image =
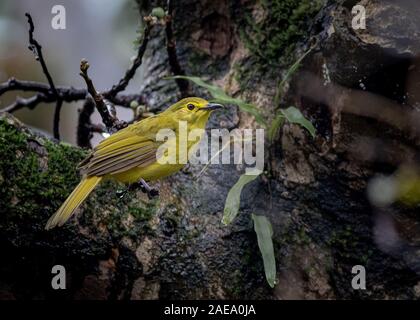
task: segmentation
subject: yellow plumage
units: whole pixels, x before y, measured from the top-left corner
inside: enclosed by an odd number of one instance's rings
[[[94,176],[92,177],[88,177],[83,179],[73,191],[56,213],[49,219],[45,228],[48,230],[56,226],[61,226],[69,219],[72,214],[80,205],[101,180],[103,178]]]
[[[47,222],[46,229],[50,229],[56,226],[62,226],[70,217],[103,178],[111,178],[124,183],[134,183],[142,179],[146,181],[153,181],[170,175],[180,170],[184,164],[160,164],[157,160],[156,156],[158,148],[163,142],[156,140],[156,134],[162,129],[169,129],[175,131],[178,138],[178,126],[180,121],[185,121],[188,126],[188,132],[194,129],[204,129],[208,120],[210,112],[222,106],[208,103],[205,99],[192,97],[183,99],[170,107],[160,114],[135,123],[103,140],[79,166],[83,174],[82,180],[55,214]],[[187,145],[188,150],[200,141],[196,141]]]

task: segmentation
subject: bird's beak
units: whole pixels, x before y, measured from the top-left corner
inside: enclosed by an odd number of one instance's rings
[[[200,109],[205,110],[213,111],[219,109],[223,109],[224,107],[223,105],[215,103],[209,103],[204,107]]]

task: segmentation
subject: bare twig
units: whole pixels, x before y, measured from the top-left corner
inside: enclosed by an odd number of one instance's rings
[[[86,148],[92,148],[90,141],[92,137],[91,122],[90,118],[93,113],[95,108],[95,104],[92,98],[88,97],[85,101],[81,110],[80,110],[78,122],[77,133],[77,142],[78,146]]]
[[[0,96],[5,93],[11,91],[20,91],[41,93],[46,97],[37,102],[45,102],[47,103],[56,102],[56,98],[52,93],[49,85],[45,83],[30,81],[24,81],[13,78],[10,79],[0,85]],[[88,92],[86,89],[61,86],[56,86],[56,89],[64,102],[72,102],[86,99]],[[140,94],[118,94],[109,100],[116,105],[124,107],[130,108],[130,104],[133,100],[138,102],[140,104],[146,104],[146,100],[144,96]],[[11,107],[9,106],[1,111],[5,111]],[[11,110],[10,113],[16,110]]]
[[[46,65],[42,52],[42,46],[33,38],[34,26],[33,21],[31,16],[29,13],[25,13],[26,18],[27,16],[29,27],[29,45],[30,43],[29,49],[34,53],[35,57],[40,63],[43,71],[47,79],[51,89],[54,93],[58,95],[58,93],[56,89],[51,76]]]
[[[114,105],[126,107],[131,107],[131,103],[134,101],[141,105],[148,105],[144,96],[140,94],[121,94],[120,92],[125,90],[130,80],[134,77],[136,70],[140,67],[150,36],[150,32],[153,26],[156,22],[156,18],[149,16],[144,18],[145,24],[144,32],[142,41],[138,49],[137,55],[131,66],[126,72],[123,78],[109,90],[101,93],[97,92],[87,72],[89,65],[86,61],[82,61],[80,68],[81,72],[80,74],[84,79],[88,89],[84,89],[69,87],[56,87],[46,65],[42,52],[42,47],[34,37],[34,24],[30,13],[25,13],[29,26],[29,48],[35,55],[36,59],[40,62],[43,71],[49,84],[30,81],[24,81],[11,78],[5,83],[0,84],[0,96],[9,91],[30,91],[35,92],[34,96],[27,98],[17,97],[14,103],[1,110],[0,111],[14,112],[23,108],[33,109],[40,103],[56,103],[56,108],[54,116],[54,137],[59,138],[59,132],[60,112],[64,101],[68,102],[81,100],[85,100],[89,92],[93,99],[86,100],[79,118],[78,131],[78,143],[82,146],[90,146],[91,132],[103,132],[107,130],[112,133],[126,127],[127,123],[117,119]],[[106,127],[99,125],[91,125],[90,118],[94,110],[94,105],[98,110]]]
[[[153,26],[153,20],[149,19],[151,17],[145,17],[144,20],[145,24],[142,41],[138,49],[136,57],[133,62],[130,68],[126,72],[125,74],[116,85],[112,86],[110,90],[104,93],[104,96],[109,99],[114,96],[118,93],[125,90],[130,81],[134,76],[137,70],[140,66],[142,64],[142,60],[147,47],[148,42],[150,37],[150,32]]]
[[[91,79],[89,78],[88,73],[89,64],[87,60],[82,60],[80,66],[80,74],[84,79],[86,83],[88,92],[91,94],[95,103],[97,109],[101,116],[103,121],[109,132],[114,132],[119,130],[127,126],[126,122],[120,121],[115,117],[113,117],[109,111],[107,106],[102,95],[97,92]]]
[[[40,92],[46,94],[50,94],[50,86],[46,84],[30,81],[21,81],[16,79],[12,77],[7,81],[1,84],[0,85],[0,95],[1,95],[9,91],[17,90],[24,91],[35,91]]]
[[[59,127],[60,121],[60,115],[63,102],[64,101],[60,98],[58,98],[56,104],[53,121],[53,135],[56,139],[60,139]]]
[[[147,100],[145,96],[141,94],[122,94],[120,93],[115,96],[112,97],[107,94],[108,95],[105,95],[109,101],[118,106],[122,106],[127,108],[131,108],[131,102],[135,101],[140,105],[148,105]]]
[[[94,132],[102,134],[102,133],[107,132],[107,128],[102,124],[92,124],[90,118],[93,113],[95,109],[95,104],[92,98],[88,97],[85,101],[84,105],[80,111],[79,116],[77,131],[77,142],[78,146],[86,148],[92,148],[90,141],[92,138]]]
[[[42,93],[37,93],[37,94],[30,98],[24,99],[26,98],[17,97],[14,103],[13,103],[5,108],[1,109],[0,112],[7,112],[12,113],[26,107],[26,108],[30,109],[34,109],[39,103],[44,102],[48,102],[49,98],[50,97]]]
[[[166,20],[166,25],[165,29],[166,33],[166,45],[168,56],[168,58],[171,70],[174,75],[185,75],[185,73],[181,67],[179,63],[176,51],[176,42],[174,37],[172,25],[173,15],[173,9],[172,0],[167,0],[167,14],[165,18]],[[190,95],[190,89],[189,82],[184,79],[176,79],[176,82],[180,91],[182,98],[186,97]]]
[[[102,124],[91,124],[89,127],[89,130],[90,128],[91,132],[94,132],[102,134],[102,133],[106,133],[107,131],[106,127]]]
[[[29,27],[29,48],[34,54],[36,59],[40,62],[43,72],[45,75],[49,84],[51,90],[53,94],[56,98],[56,109],[55,109],[53,130],[55,139],[60,139],[59,129],[60,113],[63,101],[56,88],[53,81],[45,62],[42,52],[42,46],[38,42],[33,36],[34,30],[34,26],[32,18],[29,13],[25,13],[26,18],[27,16]]]

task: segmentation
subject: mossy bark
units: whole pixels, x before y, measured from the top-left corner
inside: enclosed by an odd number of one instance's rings
[[[203,168],[192,166],[158,184],[162,193],[157,201],[149,201],[137,191],[119,200],[115,193],[122,186],[110,181],[103,184],[91,195],[76,217],[62,228],[48,232],[42,230],[46,220],[59,206],[80,178],[74,164],[85,156],[86,151],[58,143],[29,131],[10,115],[2,115],[0,120],[1,182],[0,246],[7,257],[0,265],[0,295],[9,298],[44,298],[48,297],[116,299],[169,298],[232,298],[236,299],[329,298],[415,298],[419,296],[418,239],[410,234],[408,227],[420,221],[410,208],[397,206],[390,209],[397,219],[399,236],[404,240],[397,249],[387,250],[377,242],[379,211],[368,202],[365,186],[374,174],[392,169],[378,160],[360,160],[353,156],[350,142],[367,135],[374,137],[386,133],[386,138],[397,143],[412,145],[412,141],[396,129],[379,122],[348,114],[335,114],[322,102],[304,97],[298,81],[293,81],[282,101],[296,104],[317,127],[317,137],[314,141],[299,127],[286,124],[271,151],[271,176],[255,181],[244,189],[240,214],[229,227],[221,225],[224,202],[228,191],[241,173],[236,166],[211,166],[198,180],[193,177]],[[278,106],[272,106],[279,79],[288,66],[277,66],[269,73],[240,36],[240,18],[245,11],[257,19],[278,20],[254,2],[190,0],[175,3],[175,25],[178,55],[182,66],[188,75],[206,76],[218,82],[230,94],[239,95],[261,107],[261,111],[270,119]],[[356,35],[350,26],[352,0],[324,4],[319,13],[308,16],[297,10],[295,14],[305,20],[297,24],[307,32],[290,44],[297,56],[317,40],[318,46],[305,62],[304,70],[309,70],[325,81],[330,80],[346,88],[355,88],[363,76],[380,93],[387,94],[389,82],[382,79],[394,77],[393,69],[385,66],[406,61],[415,50],[404,42],[390,29],[384,33]],[[162,29],[156,28],[151,39],[146,62],[144,92],[157,104],[165,105],[177,98],[176,84],[161,78],[169,73]],[[276,287],[272,290],[265,281],[263,267],[251,221],[251,213],[267,215],[273,224],[278,280]],[[210,127],[240,128],[256,126],[251,117],[233,108],[211,120]],[[68,290],[57,292],[50,288],[51,269],[54,264],[64,264],[68,273]],[[351,286],[352,266],[362,264],[367,269],[367,290],[354,290]],[[388,8],[375,1],[363,1],[378,15]],[[148,12],[161,2],[142,1],[142,10]],[[413,22],[416,18],[406,10],[402,19]],[[372,67],[371,59],[380,59],[382,66]],[[404,75],[393,79],[403,86]],[[385,30],[372,22],[372,30]],[[290,5],[300,6],[296,1],[286,1]]]

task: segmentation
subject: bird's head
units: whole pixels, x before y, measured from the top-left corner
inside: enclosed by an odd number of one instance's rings
[[[178,121],[186,121],[188,125],[193,127],[200,128],[204,129],[210,115],[214,110],[225,108],[221,104],[211,103],[204,99],[196,97],[189,97],[181,100],[176,103],[167,109],[165,112],[166,113],[171,116],[173,120]]]

